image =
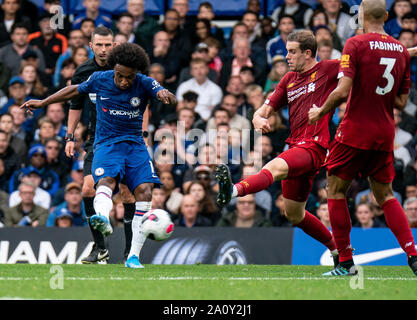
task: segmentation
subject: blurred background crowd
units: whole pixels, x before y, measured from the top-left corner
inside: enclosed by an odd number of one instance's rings
[[[152,100],[150,109],[148,148],[163,186],[153,189],[152,206],[169,212],[177,226],[192,227],[207,226],[242,227],[268,226],[273,227],[291,226],[285,217],[280,181],[260,193],[236,199],[227,207],[219,208],[215,201],[218,188],[213,173],[215,165],[226,160],[230,167],[234,183],[256,172],[260,167],[286,149],[285,140],[289,134],[288,109],[284,108],[270,118],[272,132],[245,141],[243,133],[252,130],[252,116],[289,70],[285,57],[287,36],[296,29],[311,29],[316,36],[318,47],[317,57],[318,61],[340,58],[345,40],[363,31],[354,28],[356,12],[343,0],[319,0],[308,3],[297,0],[284,0],[267,16],[258,0],[241,0],[245,10],[239,17],[218,16],[212,3],[200,0],[196,14],[190,14],[188,0],[174,0],[162,15],[152,15],[145,11],[145,0],[127,0],[126,11],[116,14],[106,11],[100,0],[83,0],[81,11],[64,17],[57,28],[53,28],[56,18],[49,8],[61,4],[59,0],[45,0],[41,7],[27,0],[2,0],[0,15],[0,226],[31,226],[66,227],[87,225],[82,197],[84,142],[87,138],[90,112],[85,109],[75,133],[76,155],[72,160],[64,154],[66,126],[69,104],[56,102],[30,116],[18,106],[30,99],[42,99],[69,84],[77,67],[94,56],[89,44],[94,27],[105,26],[113,30],[116,43],[133,42],[143,47],[149,55],[151,64],[149,74],[177,96],[180,104],[171,107]],[[416,131],[417,93],[417,58],[411,59],[412,89],[405,111],[394,110],[396,130],[394,155],[396,175],[393,185],[396,197],[403,205],[411,226],[417,227],[417,138]],[[385,227],[384,217],[371,192],[367,181],[357,178],[351,186],[348,199],[353,225],[364,228]],[[390,4],[386,32],[408,47],[415,46],[417,41],[417,0],[397,0]],[[307,203],[307,210],[317,215],[326,226],[330,227],[327,207],[325,170],[320,170]],[[123,226],[124,209],[120,195],[115,194],[112,220],[113,226]],[[332,136],[344,114],[346,102],[337,108],[330,125]],[[210,130],[217,133],[213,138]]]

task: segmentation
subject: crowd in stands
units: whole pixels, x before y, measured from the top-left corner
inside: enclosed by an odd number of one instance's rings
[[[215,22],[215,10],[210,2],[201,2],[196,16],[188,15],[188,0],[173,0],[172,6],[161,16],[150,16],[144,12],[144,0],[127,0],[127,11],[117,16],[101,11],[100,0],[83,0],[85,11],[73,17],[67,16],[58,28],[53,28],[51,6],[60,4],[60,0],[45,0],[44,8],[38,8],[28,0],[2,0],[0,15],[0,226],[36,226],[59,227],[86,226],[87,222],[82,197],[84,143],[87,139],[89,111],[85,110],[75,133],[76,155],[72,160],[64,154],[66,126],[69,106],[65,103],[55,103],[30,115],[18,106],[32,98],[41,99],[68,85],[77,67],[94,56],[89,44],[91,34],[95,27],[103,25],[113,30],[116,43],[133,42],[143,47],[149,55],[151,65],[148,74],[177,96],[179,103],[175,107],[152,101],[150,107],[148,148],[163,186],[153,189],[152,206],[169,212],[177,226],[189,227],[208,226],[239,227],[290,227],[285,215],[280,181],[260,193],[235,199],[225,208],[218,207],[215,200],[218,187],[213,172],[217,163],[225,162],[229,164],[234,182],[258,172],[262,166],[287,148],[285,141],[289,133],[288,109],[284,108],[269,118],[272,132],[259,137],[244,139],[245,133],[253,133],[252,116],[289,70],[285,57],[287,36],[296,29],[311,29],[316,36],[318,45],[317,60],[339,59],[346,40],[362,31],[351,27],[356,15],[342,0],[319,0],[314,8],[298,0],[287,0],[269,16],[263,16],[259,0],[247,0],[247,10],[234,24],[229,37]],[[411,58],[412,87],[408,104],[404,111],[395,110],[395,161],[396,177],[393,183],[395,194],[404,207],[411,226],[417,228],[417,121],[417,58]],[[385,227],[385,221],[366,180],[357,178],[349,189],[348,200],[353,225],[364,228]],[[389,10],[389,19],[385,24],[386,32],[409,48],[417,44],[417,0],[396,0]],[[317,215],[326,226],[330,227],[326,198],[326,176],[323,168],[317,176],[307,204],[307,210]],[[116,194],[113,200],[112,225],[123,226],[123,208],[120,195]],[[333,136],[347,106],[344,102],[336,110],[329,128]]]

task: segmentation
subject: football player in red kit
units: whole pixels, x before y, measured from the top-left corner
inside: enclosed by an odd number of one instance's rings
[[[359,15],[365,33],[351,38],[346,42],[341,59],[339,73],[340,80],[337,87],[330,95],[322,107],[313,106],[309,112],[309,123],[314,123],[332,111],[344,99],[348,98],[346,112],[330,148],[330,152],[326,161],[328,180],[328,206],[333,234],[339,253],[340,265],[333,270],[324,274],[328,276],[353,275],[357,273],[353,261],[350,240],[351,223],[345,195],[352,181],[358,174],[364,178],[368,177],[371,189],[378,203],[384,211],[387,224],[396,237],[400,245],[407,254],[409,265],[417,276],[417,254],[412,233],[401,205],[394,196],[391,184],[395,175],[393,150],[395,130],[393,108],[403,109],[407,102],[410,85],[410,57],[405,47],[399,42],[385,33],[383,26],[387,16],[385,0],[363,0],[359,10]]]
[[[308,111],[312,103],[319,104],[323,103],[332,90],[336,87],[339,60],[332,60],[319,62],[315,59],[317,46],[315,38],[312,32],[305,30],[300,30],[288,35],[287,47],[288,53],[286,57],[291,71],[287,73],[279,83],[273,93],[255,113],[253,119],[254,128],[266,133],[271,130],[268,119],[278,109],[288,105],[291,134],[286,141],[289,145],[289,149],[265,165],[260,172],[245,179],[233,186],[227,164],[222,164],[216,167],[215,174],[219,184],[219,192],[217,200],[219,205],[227,205],[232,197],[239,197],[258,192],[269,187],[274,181],[281,180],[285,206],[285,214],[290,222],[327,247],[332,253],[335,263],[338,263],[336,246],[331,233],[320,221],[317,217],[305,210],[306,201],[312,188],[313,180],[321,167],[325,158],[330,138],[328,126],[331,118],[331,113],[313,125],[308,124]]]

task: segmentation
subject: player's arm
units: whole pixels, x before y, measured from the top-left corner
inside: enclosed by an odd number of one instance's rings
[[[146,144],[147,147],[148,145],[148,139],[149,131],[148,133],[149,121],[149,106],[148,104],[143,115],[142,128],[142,135]]]
[[[65,149],[65,153],[68,157],[72,158],[74,156],[75,144],[74,133],[77,126],[81,118],[82,110],[72,109],[70,109],[69,112],[68,117],[67,132],[65,138],[66,142]]]
[[[328,113],[333,110],[348,98],[351,89],[353,84],[352,78],[344,76],[339,81],[337,86],[329,95],[325,103],[320,108],[315,105],[309,110],[308,115],[309,119],[309,123],[312,124],[318,121]]]
[[[264,103],[254,114],[252,122],[254,126],[255,130],[262,131],[262,133],[267,133],[271,131],[271,128],[268,119],[275,111],[274,108],[269,105]]]
[[[78,90],[78,85],[71,85],[66,87],[65,87],[52,95],[42,100],[38,100],[32,99],[26,102],[19,107],[22,108],[26,108],[30,114],[31,112],[36,109],[43,108],[50,104],[55,103],[67,101],[75,97],[80,94]]]
[[[395,107],[400,110],[402,111],[406,106],[408,101],[408,98],[409,94],[401,94],[400,96],[396,96],[395,101]]]
[[[410,57],[417,57],[417,46],[410,48],[407,49],[410,55]]]
[[[163,90],[159,90],[156,95],[159,100],[165,104],[174,105],[175,107],[178,102],[176,96],[166,89],[161,89]]]

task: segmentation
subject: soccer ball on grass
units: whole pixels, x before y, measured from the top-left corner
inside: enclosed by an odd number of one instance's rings
[[[152,209],[145,214],[142,219],[142,230],[147,237],[153,240],[160,241],[164,240],[171,236],[174,229],[174,225],[169,215],[165,210],[159,209]]]

